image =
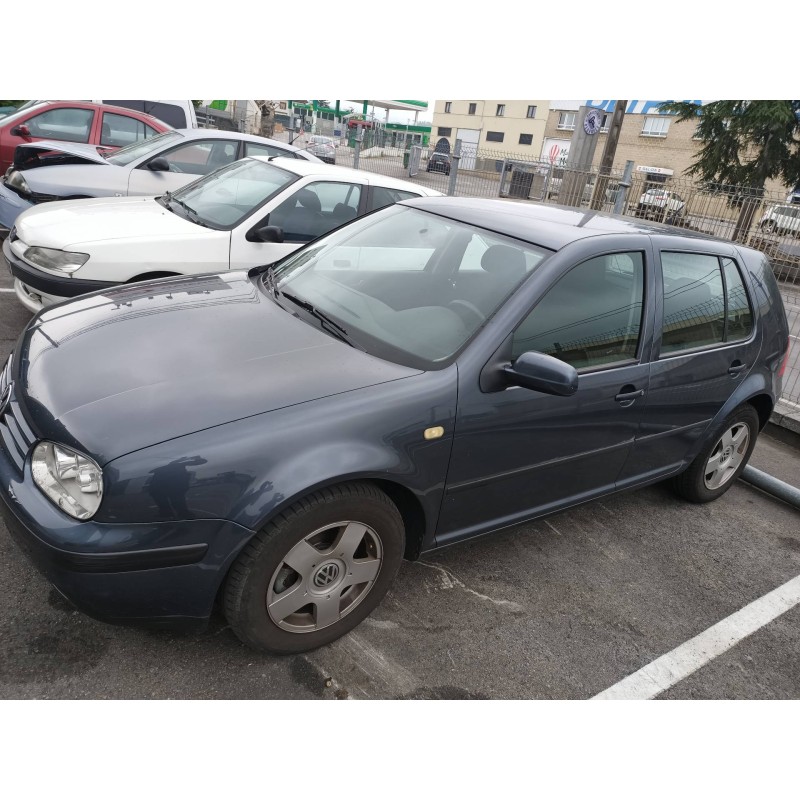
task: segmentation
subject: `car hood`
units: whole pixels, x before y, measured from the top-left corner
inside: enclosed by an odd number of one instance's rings
[[[68,249],[110,240],[147,240],[173,236],[179,237],[200,236],[210,233],[209,229],[194,223],[158,203],[154,197],[129,197],[60,201],[39,205],[27,211],[16,220],[17,235],[26,245]]]
[[[38,156],[39,151],[56,152],[82,159],[87,163],[108,164],[106,160],[98,151],[98,145],[43,140],[17,146],[14,156],[14,167],[18,166],[33,156]],[[109,152],[115,148],[108,148]]]
[[[102,465],[119,456],[170,439],[235,420],[414,375],[418,371],[375,358],[336,339],[280,307],[245,271],[218,275],[168,279],[120,287],[82,297],[40,312],[24,332],[15,359],[18,397],[37,436],[77,448]]]

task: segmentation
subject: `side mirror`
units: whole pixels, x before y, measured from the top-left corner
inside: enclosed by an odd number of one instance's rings
[[[147,168],[152,171],[166,172],[170,172],[170,167],[169,163],[166,158],[162,157],[157,157],[155,158],[147,164]]]
[[[19,136],[30,137],[31,133],[29,127],[25,124],[21,124],[16,126],[11,130],[11,134]]]
[[[282,228],[272,225],[267,225],[255,229],[249,232],[246,237],[247,241],[267,243],[284,243],[284,237]]]
[[[533,351],[529,351],[521,354],[511,365],[503,368],[507,383],[552,395],[565,396],[574,395],[578,388],[579,376],[574,367],[551,356]]]

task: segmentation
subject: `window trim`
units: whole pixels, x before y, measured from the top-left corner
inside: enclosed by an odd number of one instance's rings
[[[477,103],[469,103],[468,106],[468,110],[467,114],[470,115],[476,115],[477,109]]]
[[[533,140],[533,134],[529,133],[520,133],[519,138],[518,145],[528,146],[532,146]],[[522,140],[523,137],[529,137],[531,141],[523,142]]]
[[[229,164],[241,159],[244,147],[244,141],[235,139],[209,138],[207,139],[193,139],[189,140],[185,139],[167,150],[151,154],[150,156],[136,165],[133,169],[147,169],[147,165],[156,158],[165,157],[178,149],[205,143],[209,143],[214,144],[218,142],[223,142],[232,143],[237,145],[236,155]],[[191,174],[197,174],[197,177],[203,177],[207,174],[193,173]]]
[[[451,109],[452,105],[451,101],[445,101],[444,110],[443,114],[444,113],[448,113],[447,114],[451,113]]]
[[[497,104],[495,116],[498,117],[504,117],[505,115],[505,111],[506,105],[504,104]]]
[[[538,105],[527,105],[526,118],[531,119],[536,119],[536,114],[538,110]],[[533,113],[530,112],[533,111]]]
[[[487,129],[485,140],[486,142],[499,143],[503,143],[504,139],[505,131],[488,131]],[[493,138],[489,139],[490,135],[501,137],[499,138]]]

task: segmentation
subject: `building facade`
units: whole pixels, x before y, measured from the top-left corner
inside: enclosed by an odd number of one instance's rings
[[[434,108],[430,143],[435,146],[443,139],[447,141],[451,152],[459,139],[462,144],[462,155],[461,168],[468,169],[476,151],[496,151],[526,159],[538,158],[542,147],[549,110],[549,101],[543,100],[436,100]]]

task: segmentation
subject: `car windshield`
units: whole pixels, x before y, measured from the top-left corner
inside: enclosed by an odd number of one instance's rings
[[[246,158],[223,167],[173,193],[165,201],[175,213],[189,212],[192,220],[216,229],[231,229],[286,187],[298,179],[299,175],[259,159]],[[175,208],[169,201],[173,199],[179,202]]]
[[[175,131],[167,131],[144,140],[127,146],[118,150],[106,159],[109,163],[120,166],[125,166],[141,158],[149,155],[183,138],[182,135]]]
[[[27,116],[28,112],[36,105],[40,105],[38,102],[29,102],[18,108],[14,113],[6,115],[2,119],[2,124],[5,125],[9,124],[13,125],[22,117]]]
[[[322,314],[357,345],[378,357],[422,369],[444,367],[497,310],[523,280],[550,254],[549,250],[410,207],[395,205],[355,221],[283,260],[275,270],[276,299],[296,298],[317,318]]]

